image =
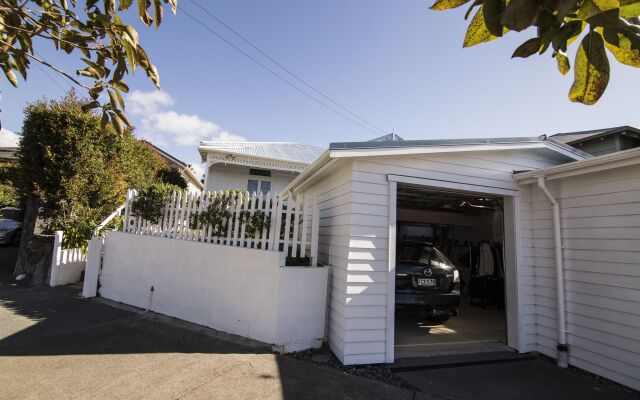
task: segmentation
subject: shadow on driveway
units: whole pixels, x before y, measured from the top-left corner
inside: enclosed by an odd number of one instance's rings
[[[100,300],[79,298],[81,287],[31,287],[14,285],[10,272],[0,271],[0,391],[2,399],[137,399],[241,399],[249,398],[272,399],[419,399],[430,398],[409,390],[381,383],[272,353],[267,345],[155,314],[124,307],[115,307]]]

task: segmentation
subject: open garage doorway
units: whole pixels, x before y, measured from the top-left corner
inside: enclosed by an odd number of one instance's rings
[[[395,291],[395,358],[466,352],[498,351],[506,349],[507,333],[505,294],[504,221],[504,201],[503,197],[434,189],[407,185],[397,185]]]

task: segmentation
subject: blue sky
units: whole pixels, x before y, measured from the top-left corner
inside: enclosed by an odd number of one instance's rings
[[[572,73],[564,77],[559,74],[550,55],[511,60],[510,56],[518,45],[534,35],[533,31],[509,33],[505,38],[464,50],[461,45],[468,22],[462,18],[467,7],[445,12],[429,11],[430,2],[418,0],[328,0],[311,2],[290,0],[252,1],[197,1],[279,62],[314,86],[377,126],[389,131],[395,126],[396,132],[406,139],[521,136],[624,125],[638,125],[637,95],[640,84],[635,70],[612,61],[612,78],[606,93],[596,106],[586,106],[568,102],[567,93],[572,81]],[[137,22],[142,42],[161,75],[162,92],[157,92],[141,71],[128,81],[132,90],[127,111],[137,127],[137,134],[151,139],[167,151],[188,162],[198,163],[197,140],[218,137],[263,141],[291,141],[325,147],[332,141],[366,140],[376,135],[327,110],[281,81],[205,30],[179,10],[177,17],[166,13],[161,29],[144,28]],[[43,96],[57,98],[62,96],[67,85],[63,78],[54,76],[55,83],[34,65],[27,81],[15,90],[2,79],[2,126],[14,132],[21,131],[24,104]],[[198,9],[190,0],[180,0],[179,5],[265,63],[271,64]],[[80,66],[74,59],[54,52],[48,46],[38,49],[39,54],[72,72]],[[577,42],[570,51],[572,61]]]

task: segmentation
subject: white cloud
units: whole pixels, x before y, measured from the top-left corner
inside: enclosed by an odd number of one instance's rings
[[[157,145],[166,146],[173,144],[180,146],[190,146],[198,144],[200,140],[215,139],[213,140],[246,141],[244,137],[232,134],[222,129],[216,123],[204,119],[194,114],[183,114],[169,109],[175,102],[167,92],[157,91],[147,92],[135,91],[127,96],[127,109],[130,114],[139,118],[140,123],[136,125],[138,135],[152,141]]]
[[[0,147],[17,147],[20,136],[11,131],[4,128],[0,129]]]

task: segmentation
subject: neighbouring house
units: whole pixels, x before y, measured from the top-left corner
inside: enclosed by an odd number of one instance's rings
[[[179,172],[180,176],[187,182],[187,189],[191,192],[202,192],[205,187],[190,165],[176,158],[170,154],[159,148],[146,140],[142,140],[151,148],[166,162],[174,169]]]
[[[585,152],[595,156],[607,154],[614,152],[626,150],[640,146],[640,129],[629,126],[621,126],[612,128],[584,131],[561,133],[553,134],[551,138],[572,146]]]
[[[314,146],[283,142],[240,142],[218,141],[202,141],[198,148],[205,166],[204,188],[208,191],[231,190],[240,190],[265,194],[269,192],[278,193],[285,187],[322,153],[323,149]]]
[[[17,157],[16,155],[18,148],[16,147],[0,147],[0,162],[10,162],[15,161]]]
[[[530,138],[384,141],[372,142],[335,143],[283,190],[318,203],[320,221],[318,262],[330,269],[326,335],[330,348],[344,364],[389,363],[399,358],[432,354],[442,351],[469,352],[506,349],[544,354],[624,384],[640,389],[640,221],[640,148],[594,158],[567,145],[543,136]],[[403,299],[416,283],[395,287],[401,275],[395,268],[404,239],[430,242],[458,266],[462,288],[461,312],[444,323],[431,322],[421,313],[402,308],[397,297]],[[446,292],[450,282],[435,282],[436,289]],[[558,203],[556,215],[550,201]],[[488,272],[479,266],[489,264]]]

